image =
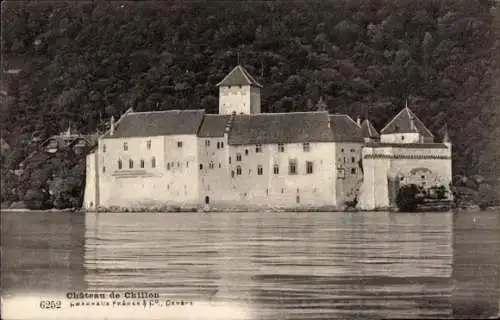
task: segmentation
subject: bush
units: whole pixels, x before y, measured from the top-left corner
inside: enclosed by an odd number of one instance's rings
[[[412,212],[416,211],[418,204],[422,202],[422,198],[418,196],[420,192],[418,187],[413,184],[409,184],[411,185],[406,185],[401,187],[398,192],[396,199],[396,203],[398,207],[400,212]]]

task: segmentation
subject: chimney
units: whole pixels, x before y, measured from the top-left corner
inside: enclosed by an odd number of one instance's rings
[[[115,123],[114,116],[112,116],[110,122],[110,136],[113,136],[114,135],[115,127]]]

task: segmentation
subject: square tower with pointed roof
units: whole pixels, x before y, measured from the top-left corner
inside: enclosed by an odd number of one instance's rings
[[[219,87],[219,114],[226,115],[234,113],[239,114],[256,114],[261,113],[261,105],[260,90],[262,87],[248,72],[243,66],[238,65],[220,82],[216,85]]]

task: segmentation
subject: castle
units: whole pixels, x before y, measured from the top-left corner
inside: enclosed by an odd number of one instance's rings
[[[360,209],[369,210],[393,206],[398,185],[413,183],[426,187],[448,186],[451,182],[451,144],[446,136],[441,143],[435,143],[433,135],[407,105],[378,133],[368,119],[355,121],[346,114],[330,114],[326,111],[280,113],[261,113],[261,85],[239,64],[219,83],[219,114],[206,114],[204,110],[179,110],[148,112],[134,112],[130,109],[116,121],[112,118],[109,130],[99,138],[97,148],[87,156],[87,175],[83,207],[88,210],[115,207],[140,208],[171,206],[198,208],[208,207],[217,209],[234,208],[261,209],[265,208],[342,210],[347,202],[355,201]]]

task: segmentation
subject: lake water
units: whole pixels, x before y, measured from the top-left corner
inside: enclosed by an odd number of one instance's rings
[[[212,319],[255,319],[449,318],[489,317],[499,313],[500,299],[500,212],[479,212],[402,214],[382,212],[366,213],[125,213],[2,213],[2,313],[4,317],[45,318],[115,318]],[[159,293],[164,298],[192,303],[186,306],[154,309],[126,307],[116,308],[109,315],[97,307],[69,308],[67,298],[61,310],[40,310],[39,301],[45,297],[64,297],[67,292],[123,292],[129,289]]]

